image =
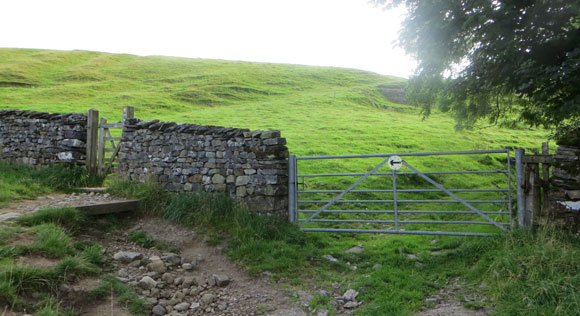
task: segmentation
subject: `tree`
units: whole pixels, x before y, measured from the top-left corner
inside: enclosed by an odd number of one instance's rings
[[[437,104],[441,110],[453,113],[457,120],[459,128],[468,127],[483,119],[499,124],[513,124],[518,121],[553,128],[562,132],[573,126],[580,127],[580,0],[374,0],[377,5],[386,7],[405,4],[408,10],[398,44],[419,61],[415,74],[409,81],[409,99],[414,103],[422,106],[425,115],[429,115],[433,105]]]

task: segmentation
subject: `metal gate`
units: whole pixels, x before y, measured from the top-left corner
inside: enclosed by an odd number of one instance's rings
[[[512,196],[510,150],[406,153],[363,155],[321,156],[299,157],[289,155],[289,220],[299,225],[304,231],[317,232],[337,232],[474,236],[489,236],[509,229],[512,225]],[[304,164],[330,159],[344,162],[354,159],[363,159],[380,158],[380,162],[369,171],[361,173],[326,173],[306,174],[300,172]],[[456,170],[464,163],[488,170]],[[461,177],[456,182],[471,183],[470,187],[456,187],[454,180],[445,177]],[[450,170],[433,170],[426,165],[448,166]],[[338,185],[336,181],[325,184],[324,179],[337,179],[343,179]],[[359,189],[364,184],[370,182],[371,187]],[[460,159],[448,159],[458,155]],[[470,176],[477,179],[466,181]]]

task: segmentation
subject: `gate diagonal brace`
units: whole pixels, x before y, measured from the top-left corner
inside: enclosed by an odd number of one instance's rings
[[[358,180],[348,188],[339,194],[335,197],[328,203],[315,213],[303,222],[300,226],[301,228],[308,223],[318,215],[323,212],[339,200],[345,195],[352,190],[371,175],[378,171],[381,167],[385,165],[390,157],[388,157],[376,167],[367,173]]]
[[[435,181],[408,164],[406,161],[403,161],[403,164],[410,169],[416,174],[443,191],[471,210],[475,212],[503,231],[507,231],[507,229],[482,212],[465,201]]]

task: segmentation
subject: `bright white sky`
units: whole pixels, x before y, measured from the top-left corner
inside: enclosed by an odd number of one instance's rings
[[[409,77],[416,63],[394,44],[404,13],[404,8],[388,11],[373,7],[367,0],[162,0],[155,1],[139,0],[100,0],[96,1],[82,0],[0,0],[0,47],[33,48],[70,50],[74,49],[142,55],[156,55],[314,65],[354,68],[373,71],[381,74]]]

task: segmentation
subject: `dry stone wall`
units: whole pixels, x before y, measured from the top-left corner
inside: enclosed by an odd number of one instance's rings
[[[190,191],[203,190],[211,192],[226,192],[242,200],[253,210],[257,212],[284,215],[287,209],[287,185],[288,179],[287,162],[288,152],[285,138],[280,138],[280,131],[252,131],[245,129],[231,128],[155,121],[142,121],[138,119],[130,119],[125,122],[122,138],[123,147],[120,151],[118,161],[118,173],[132,181],[145,181],[149,176],[172,191]]]
[[[0,110],[0,160],[8,161],[33,165],[45,165],[64,162],[79,163],[84,162],[86,153],[86,134],[87,116],[83,114],[55,114],[42,112],[10,110]]]
[[[555,162],[552,167],[551,187],[548,194],[549,204],[549,214],[556,225],[569,228],[580,230],[580,145],[575,146],[571,145],[562,145],[558,147],[555,157],[554,155]]]

